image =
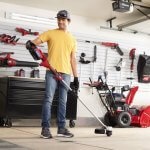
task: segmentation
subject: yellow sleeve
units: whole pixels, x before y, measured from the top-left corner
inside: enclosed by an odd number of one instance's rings
[[[72,51],[76,52],[77,50],[77,42],[75,38],[74,37],[73,43],[73,47]]]
[[[48,31],[44,32],[43,33],[39,35],[39,37],[43,43],[49,41],[50,37],[50,32]]]

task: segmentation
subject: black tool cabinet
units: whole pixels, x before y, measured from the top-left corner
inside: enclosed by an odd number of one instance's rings
[[[45,81],[41,79],[26,78],[18,77],[0,77],[0,126],[4,126],[5,125],[9,127],[13,126],[12,125],[11,119],[40,119],[41,117],[42,105],[45,92]],[[72,120],[76,120],[77,108],[77,98],[73,96],[71,92],[68,92],[67,106],[66,115],[66,119],[70,120],[70,127],[74,127],[75,125],[74,121]],[[58,88],[55,93],[55,94],[52,106],[52,118],[55,118],[57,115],[58,94]],[[72,82],[71,85],[72,87]]]

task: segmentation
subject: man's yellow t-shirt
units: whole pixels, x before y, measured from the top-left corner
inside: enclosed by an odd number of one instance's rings
[[[71,69],[71,62],[70,64],[71,53],[72,51],[76,51],[76,40],[73,35],[69,32],[66,32],[62,30],[56,29],[52,30],[49,30],[41,34],[40,34],[39,38],[40,38],[42,42],[47,42],[48,46],[48,60],[52,67],[57,70],[57,72],[65,73],[67,74],[71,74],[72,70]]]

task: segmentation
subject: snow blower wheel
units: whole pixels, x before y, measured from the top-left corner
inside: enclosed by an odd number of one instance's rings
[[[119,127],[124,128],[129,127],[131,123],[131,116],[128,112],[122,111],[124,112],[120,112],[116,117],[116,120],[117,124]]]

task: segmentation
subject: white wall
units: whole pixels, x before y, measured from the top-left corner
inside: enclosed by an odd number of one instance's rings
[[[84,18],[86,17],[72,15],[72,22],[70,26],[70,30],[77,38],[84,39],[94,40],[99,41],[103,41],[118,42],[123,49],[123,50],[125,54],[124,58],[127,62],[128,66],[126,66],[123,70],[122,74],[123,74],[121,78],[119,78],[119,84],[121,84],[125,83],[129,84],[129,82],[125,78],[129,76],[129,66],[130,62],[128,59],[128,54],[131,48],[135,47],[136,49],[137,47],[136,56],[136,61],[137,63],[139,53],[143,53],[143,51],[150,55],[149,49],[150,45],[150,37],[145,35],[134,34],[114,31],[104,30],[100,30],[99,26],[101,25],[105,25],[105,21],[100,19],[99,20],[95,20],[91,18]],[[7,19],[4,18],[4,13],[7,12],[13,12],[43,17],[55,17],[57,12],[33,8],[14,5],[12,5],[4,3],[0,3],[0,17],[1,21],[12,25],[13,23],[18,25],[31,26],[36,29],[39,27],[42,31],[43,29],[48,30],[49,26],[32,23],[14,21]],[[82,85],[80,90],[79,95],[83,100],[98,116],[102,116],[105,111],[101,106],[97,93],[95,90],[93,96],[90,89]],[[118,82],[118,73],[114,70],[112,68],[118,61],[119,60],[119,56],[114,52],[112,50],[108,49],[109,55],[108,53],[109,60],[108,58],[108,64],[106,68],[108,70],[109,74],[109,82],[111,83]],[[141,86],[139,91],[136,95],[134,102],[136,104],[150,104],[150,99],[149,101],[150,93],[150,85],[140,84],[136,81],[132,84]],[[77,54],[78,58],[81,52],[85,50],[86,47],[88,51],[89,49],[89,54],[93,53],[92,52],[91,49],[94,45],[83,43],[78,43],[79,47],[79,50]],[[87,117],[91,116],[83,106],[79,103],[78,104],[78,117]],[[104,54],[107,49],[103,47],[99,46],[98,51],[99,55],[98,60],[102,59],[100,55],[105,55]],[[97,67],[102,67],[100,68],[99,69],[99,73],[98,73],[94,75],[94,79],[96,79],[98,74],[100,73],[100,70],[104,69],[104,63],[98,64],[100,62],[97,62]],[[88,81],[88,76],[85,76],[82,81]],[[80,76],[80,69],[81,65],[79,63],[78,66],[78,70]],[[88,67],[84,67],[87,72],[90,66],[86,66]],[[136,71],[134,75],[137,79]],[[110,58],[115,58],[116,56],[116,59],[112,59]],[[83,68],[83,72],[85,73],[84,70]],[[86,80],[84,80],[85,77],[86,77]],[[135,69],[136,70],[136,66]]]

